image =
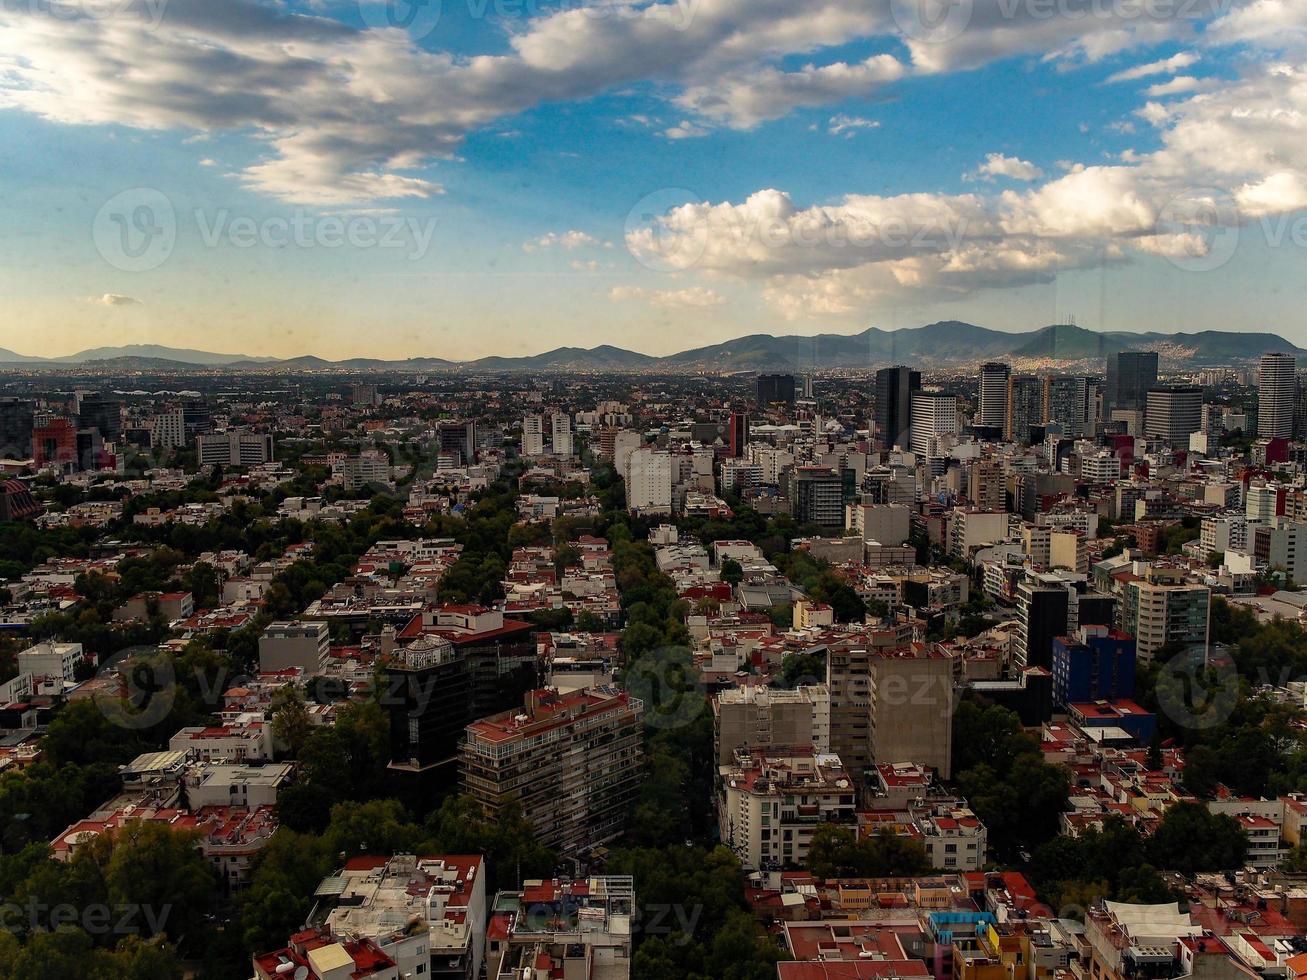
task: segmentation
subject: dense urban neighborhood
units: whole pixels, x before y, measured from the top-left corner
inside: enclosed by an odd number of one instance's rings
[[[551,980],[926,980],[1304,980],[1307,960],[1307,374],[1292,352],[1198,367],[1141,345],[1071,362],[1033,355],[960,367],[707,372],[188,366],[155,361],[4,367],[0,394],[0,977]]]

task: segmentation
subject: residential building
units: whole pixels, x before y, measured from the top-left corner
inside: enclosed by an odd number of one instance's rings
[[[544,455],[545,450],[544,425],[542,417],[537,414],[524,416],[522,424],[521,452],[523,456],[532,457]]]
[[[844,528],[844,480],[838,471],[827,467],[815,466],[797,466],[790,471],[788,494],[796,522],[815,524],[824,528],[839,529]]]
[[[952,659],[934,647],[917,645],[901,650],[876,649],[869,657],[869,729],[870,754],[873,764],[917,763],[932,768],[945,780],[951,777],[952,725],[954,702],[953,667]]]
[[[605,687],[564,693],[545,688],[528,693],[523,709],[487,717],[468,726],[460,756],[461,790],[474,798],[488,817],[494,818],[511,802],[519,803],[539,842],[567,854],[581,854],[622,834],[630,806],[639,793],[642,772],[643,702],[618,689]]]
[[[1211,590],[1205,585],[1186,582],[1183,570],[1152,566],[1147,569],[1142,578],[1137,577],[1124,584],[1122,608],[1122,629],[1136,638],[1138,658],[1151,661],[1156,654],[1169,644],[1180,644],[1205,660],[1207,652]]]
[[[723,843],[735,853],[746,870],[775,870],[805,865],[813,834],[822,824],[855,824],[857,792],[852,779],[836,755],[814,755],[809,748],[785,748],[772,751],[740,749],[730,763],[719,767],[722,789],[718,804],[719,829]]]
[[[1075,636],[1054,637],[1052,651],[1053,694],[1055,703],[1061,705],[1084,702],[1133,698],[1135,682],[1136,646],[1134,638],[1127,634],[1104,626],[1081,626]]]
[[[324,622],[274,622],[266,628],[259,641],[259,656],[260,670],[264,672],[278,671],[296,668],[302,669],[307,677],[322,673],[328,661],[330,643],[328,625]]]
[[[561,978],[565,980],[629,980],[634,932],[638,926],[633,877],[602,875],[579,880],[526,880],[519,891],[496,894],[489,926],[486,965],[486,980],[519,980],[523,978]]]
[[[551,433],[551,450],[554,455],[566,457],[572,456],[574,451],[572,427],[572,420],[569,414],[561,412],[556,412],[550,415]]]
[[[728,765],[740,748],[771,750],[783,747],[809,746],[816,755],[830,753],[830,695],[824,684],[813,684],[791,690],[767,687],[743,687],[727,689],[714,698],[714,731],[717,765]]]
[[[1045,419],[1044,412],[1044,387],[1042,379],[1035,376],[1013,376],[1010,381],[1005,438],[1013,442],[1026,445],[1030,444],[1032,427],[1042,426]]]
[[[630,452],[626,475],[627,507],[633,512],[640,514],[670,515],[672,511],[672,459],[670,453],[650,447],[643,447]]]

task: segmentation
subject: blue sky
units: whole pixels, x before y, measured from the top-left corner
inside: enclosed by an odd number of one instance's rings
[[[81,0],[56,8],[7,5],[0,14],[0,281],[7,302],[0,345],[27,354],[60,354],[107,343],[156,343],[278,355],[467,357],[609,343],[660,354],[757,331],[812,334],[914,326],[950,317],[1017,331],[1072,317],[1086,327],[1132,330],[1273,330],[1307,347],[1303,310],[1307,240],[1307,6],[1286,0],[1157,0],[1139,17],[1141,0],[736,0],[516,2],[444,0],[437,23],[421,8],[412,31],[385,29],[382,5],[205,0]],[[922,28],[919,5],[943,3],[939,29]]]

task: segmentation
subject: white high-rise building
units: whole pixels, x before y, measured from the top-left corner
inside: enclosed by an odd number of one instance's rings
[[[955,393],[919,391],[911,392],[911,448],[914,453],[924,453],[928,451],[932,437],[949,434],[955,434],[958,430],[958,401]]]
[[[154,417],[151,436],[152,447],[165,450],[184,447],[186,442],[185,422],[183,409],[179,407]]]
[[[551,438],[552,452],[559,456],[571,456],[573,452],[573,438],[570,415],[563,413],[553,413],[551,417]]]
[[[980,375],[977,421],[979,426],[989,427],[1006,428],[1011,369],[1009,365],[997,362],[983,364]]]
[[[543,418],[538,415],[529,415],[524,417],[521,450],[524,456],[531,457],[544,455],[544,439]]]
[[[1280,353],[1268,353],[1261,357],[1259,383],[1258,436],[1265,438],[1292,438],[1293,430],[1296,387],[1296,360],[1294,356]]]
[[[642,513],[659,514],[670,514],[672,510],[672,459],[669,452],[646,447],[631,452],[627,468],[626,486],[628,509]]]

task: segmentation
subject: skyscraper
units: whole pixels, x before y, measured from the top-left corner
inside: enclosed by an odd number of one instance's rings
[[[1277,438],[1290,439],[1293,435],[1295,397],[1296,393],[1296,360],[1294,356],[1280,353],[1268,353],[1261,357],[1259,382],[1258,435],[1264,438]]]
[[[1159,356],[1157,352],[1147,351],[1122,351],[1108,356],[1106,368],[1106,388],[1104,400],[1104,417],[1110,421],[1112,411],[1117,410],[1142,413],[1146,410],[1147,392],[1157,384]]]
[[[1011,378],[1011,367],[1005,363],[991,362],[983,365],[980,375],[977,420],[977,424],[984,427],[1005,428],[1007,424],[1009,383]]]
[[[1097,390],[1090,386],[1090,379],[1082,376],[1060,376],[1046,378],[1044,414],[1046,423],[1060,425],[1062,435],[1071,438],[1078,438],[1087,434],[1092,427],[1088,423],[1091,417],[1090,403],[1092,394]]]
[[[1017,376],[1010,378],[1005,436],[1008,440],[1028,444],[1031,440],[1031,428],[1040,425],[1044,422],[1043,400],[1043,381],[1035,376]]]
[[[911,425],[910,430],[911,450],[915,453],[927,453],[932,437],[957,433],[958,398],[953,392],[937,392],[913,391],[910,400]]]
[[[888,451],[897,446],[906,447],[910,444],[911,424],[911,393],[921,388],[921,374],[903,365],[879,370],[876,375],[874,417],[876,428],[875,437],[879,448]]]
[[[741,458],[744,454],[746,446],[749,440],[749,417],[746,413],[731,412],[729,419],[728,446],[728,455],[732,458]]]
[[[122,401],[108,396],[96,395],[82,398],[79,407],[79,423],[81,428],[86,429],[92,428],[97,429],[104,441],[116,442],[122,435]]]
[[[1203,397],[1202,388],[1194,386],[1159,386],[1150,390],[1147,395],[1145,434],[1147,438],[1163,440],[1173,447],[1188,448],[1190,435],[1201,430]]]
[[[32,455],[35,412],[35,402],[14,398],[2,398],[0,402],[0,457],[14,459],[25,459]]]
[[[785,374],[760,374],[757,379],[757,398],[759,407],[764,408],[772,403],[781,402],[793,405],[796,399],[796,385],[794,376]]]

